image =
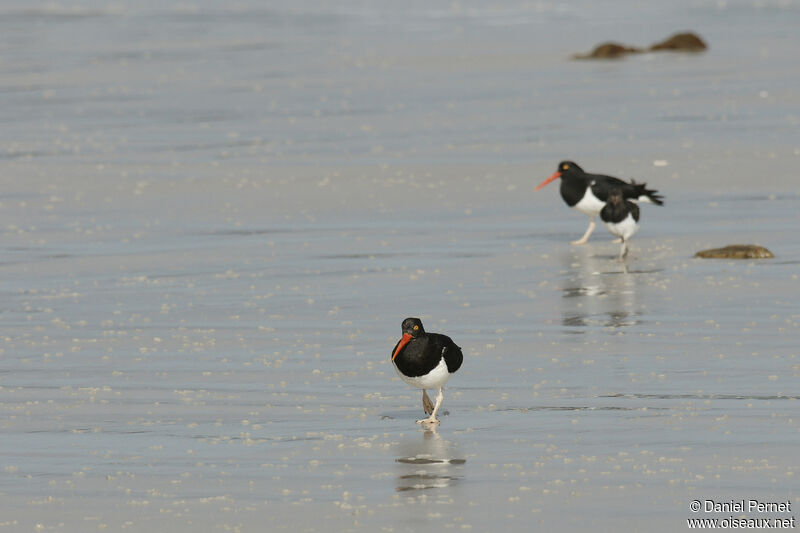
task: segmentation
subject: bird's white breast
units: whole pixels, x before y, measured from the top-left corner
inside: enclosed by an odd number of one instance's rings
[[[573,206],[573,208],[589,216],[597,216],[606,203],[598,199],[592,192],[591,186],[588,186],[582,199],[578,203]]]
[[[443,358],[442,358],[437,366],[427,374],[423,376],[412,377],[404,376],[394,364],[395,369],[402,379],[408,384],[414,387],[422,389],[437,389],[443,386],[446,381],[448,380],[450,375],[448,371],[447,366]]]
[[[628,213],[627,217],[618,223],[609,222],[605,222],[606,226],[611,233],[626,240],[627,240],[635,234],[638,229],[638,224],[630,213]]]

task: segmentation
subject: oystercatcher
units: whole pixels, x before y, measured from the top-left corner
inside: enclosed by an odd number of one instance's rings
[[[411,317],[402,321],[402,337],[393,350],[391,358],[396,371],[405,382],[412,386],[423,390],[422,402],[425,413],[430,415],[429,418],[417,420],[418,425],[435,425],[439,424],[436,414],[443,400],[443,386],[450,376],[460,368],[464,357],[461,350],[449,336],[435,333],[426,333],[420,319]],[[430,388],[439,389],[434,406],[426,392]]]
[[[621,246],[619,260],[621,262],[628,256],[628,243],[630,238],[637,232],[640,215],[638,206],[632,202],[624,199],[622,189],[615,187],[609,191],[606,204],[599,213],[609,232],[621,238]]]
[[[537,191],[556,179],[561,177],[560,192],[563,200],[571,207],[589,216],[590,220],[589,225],[584,235],[579,239],[570,244],[585,244],[595,228],[595,218],[604,207],[610,189],[616,187],[620,189],[625,200],[629,200],[663,205],[662,196],[655,190],[649,190],[644,183],[640,184],[632,180],[628,183],[614,177],[587,173],[578,165],[571,161],[562,161],[555,173],[536,187]]]

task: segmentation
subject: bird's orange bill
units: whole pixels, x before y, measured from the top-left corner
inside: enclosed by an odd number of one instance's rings
[[[561,177],[561,172],[557,171],[547,179],[538,185],[535,189],[536,192],[553,181]]]
[[[413,339],[412,334],[404,333],[394,352],[392,356],[392,362],[397,355],[408,342]]]

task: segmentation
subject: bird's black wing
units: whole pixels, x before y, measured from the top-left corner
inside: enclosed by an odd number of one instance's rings
[[[438,347],[440,347],[442,356],[444,359],[449,373],[454,373],[459,369],[463,361],[463,355],[460,347],[455,344],[450,337],[440,334],[428,334],[429,337],[433,337]]]
[[[607,201],[610,190],[617,188],[622,190],[625,197],[628,197],[634,191],[629,191],[631,185],[615,177],[596,174],[587,174],[588,184],[591,188],[594,196],[603,202]]]
[[[638,222],[640,217],[640,212],[639,207],[636,203],[630,202],[626,202],[628,206],[628,208],[635,221]]]
[[[653,203],[657,205],[663,205],[663,196],[656,190],[646,188],[646,183],[638,183],[632,179],[628,183],[616,177],[596,174],[587,174],[592,191],[595,196],[602,201],[607,201],[610,190],[617,188],[621,189],[624,198],[632,200],[638,200],[644,197],[648,199]]]

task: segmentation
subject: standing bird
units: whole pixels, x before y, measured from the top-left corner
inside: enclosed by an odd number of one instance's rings
[[[595,228],[595,218],[605,206],[610,188],[618,188],[622,191],[623,199],[663,205],[663,200],[656,190],[648,190],[645,183],[639,184],[632,180],[628,183],[614,177],[587,173],[578,165],[571,161],[562,161],[559,165],[559,170],[536,187],[537,191],[558,178],[561,178],[560,191],[563,200],[571,207],[589,216],[590,220],[589,225],[584,235],[579,239],[570,244],[585,244]]]
[[[629,239],[638,231],[638,223],[640,215],[638,206],[634,203],[625,199],[621,189],[615,187],[609,191],[606,204],[600,212],[600,216],[610,233],[621,238],[621,246],[619,260],[621,263],[627,256],[629,251],[628,246]]]
[[[431,417],[416,421],[419,425],[439,425],[436,414],[443,400],[443,386],[450,376],[460,368],[463,360],[461,349],[448,336],[435,333],[426,333],[419,318],[406,318],[402,323],[402,337],[393,350],[391,358],[396,371],[407,384],[423,390],[422,402],[425,413]],[[430,388],[439,389],[434,406],[426,392]]]

